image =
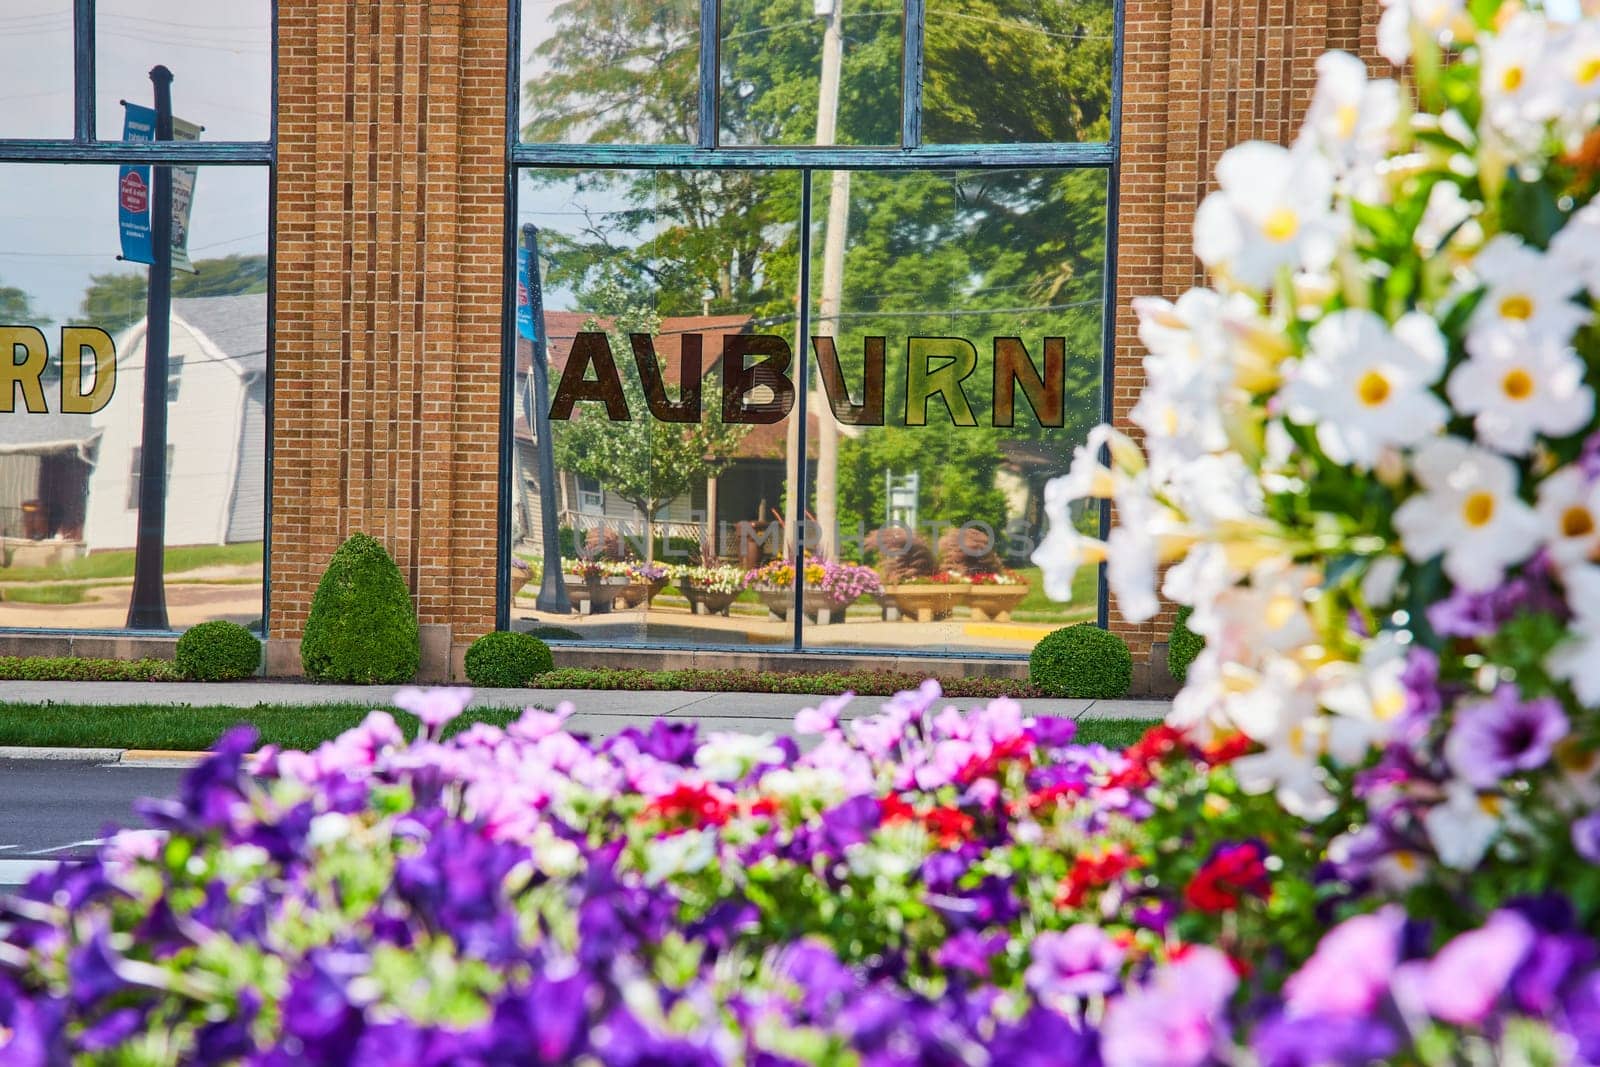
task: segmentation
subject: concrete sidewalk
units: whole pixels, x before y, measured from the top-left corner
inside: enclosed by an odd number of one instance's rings
[[[708,729],[747,729],[759,722],[789,721],[801,708],[816,706],[822,696],[789,694],[512,689],[479,689],[474,692],[472,706],[521,708],[529,705],[550,708],[569,700],[576,709],[575,729],[593,718],[593,726],[619,726],[669,717],[695,720]],[[159,682],[50,682],[0,681],[0,703],[49,703],[109,706],[126,705],[182,705],[250,708],[261,704],[293,705],[366,704],[376,708],[389,706],[398,686],[324,685],[285,681],[258,681],[231,683]],[[1075,718],[1158,720],[1170,709],[1167,701],[1030,699],[1021,701],[1028,714],[1062,715]],[[859,696],[841,717],[853,718],[876,713],[886,698]],[[966,709],[985,702],[982,698],[947,698],[947,702]]]

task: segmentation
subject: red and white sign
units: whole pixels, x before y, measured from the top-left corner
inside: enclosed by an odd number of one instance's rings
[[[123,210],[134,213],[145,213],[148,209],[149,189],[139,173],[131,171],[125,175],[120,183],[120,205]]]

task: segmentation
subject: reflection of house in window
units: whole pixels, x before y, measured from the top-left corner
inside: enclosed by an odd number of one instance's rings
[[[167,385],[167,497],[165,539],[169,546],[261,542],[265,508],[266,293],[173,300]],[[100,438],[99,459],[88,479],[84,535],[93,550],[133,547],[136,542],[146,325],[141,320],[117,337],[118,387],[110,405],[91,417]]]
[[[82,541],[87,482],[95,459],[100,434],[87,415],[18,411],[0,419],[0,541],[14,557],[18,541],[76,544]],[[49,561],[49,557],[23,557],[23,565]]]

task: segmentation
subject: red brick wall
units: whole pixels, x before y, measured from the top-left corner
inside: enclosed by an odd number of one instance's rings
[[[504,0],[396,0],[359,4],[341,0],[279,0],[279,164],[277,169],[275,395],[270,636],[298,639],[318,579],[335,547],[351,532],[366,531],[387,545],[412,591],[422,623],[451,626],[457,642],[493,628],[494,612],[506,111],[507,5]]]
[[[1375,53],[1375,29],[1380,9],[1379,0],[1125,0],[1125,36],[1118,261],[1115,315],[1116,368],[1113,398],[1114,421],[1125,430],[1135,431],[1126,419],[1142,384],[1141,349],[1130,301],[1140,295],[1177,296],[1204,277],[1191,249],[1195,208],[1211,187],[1215,162],[1229,146],[1258,138],[1287,144],[1295,135],[1315,84],[1315,57],[1332,47],[1360,53],[1376,74],[1389,68]],[[1166,640],[1174,619],[1170,608],[1151,622],[1135,626],[1119,619],[1113,602],[1112,628],[1127,639],[1138,661],[1148,656],[1153,642]]]

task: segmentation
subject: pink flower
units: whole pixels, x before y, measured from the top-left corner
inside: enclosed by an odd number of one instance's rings
[[[1365,1017],[1385,994],[1399,958],[1399,940],[1406,917],[1398,907],[1390,906],[1376,913],[1358,916],[1342,923],[1325,936],[1310,959],[1284,984],[1287,1014]]]
[[[1535,935],[1529,923],[1515,912],[1495,911],[1481,928],[1460,934],[1445,945],[1427,966],[1421,980],[1422,999],[1427,1011],[1436,1018],[1458,1025],[1471,1026],[1484,1020],[1505,991],[1513,974],[1534,945]]]
[[[393,702],[396,706],[413,714],[429,729],[437,729],[459,716],[471,701],[472,689],[461,687],[436,687],[425,689],[407,686],[395,694]]]
[[[1130,991],[1108,1007],[1102,1032],[1102,1055],[1107,1067],[1197,1067],[1212,1060],[1222,1035],[1221,1025],[1225,1007],[1237,984],[1237,976],[1227,957],[1218,950],[1196,945],[1179,961],[1157,971],[1149,985]]]
[[[802,735],[826,734],[836,730],[840,714],[854,697],[854,692],[847,692],[839,696],[826,699],[816,708],[804,708],[795,715],[795,732]]]

